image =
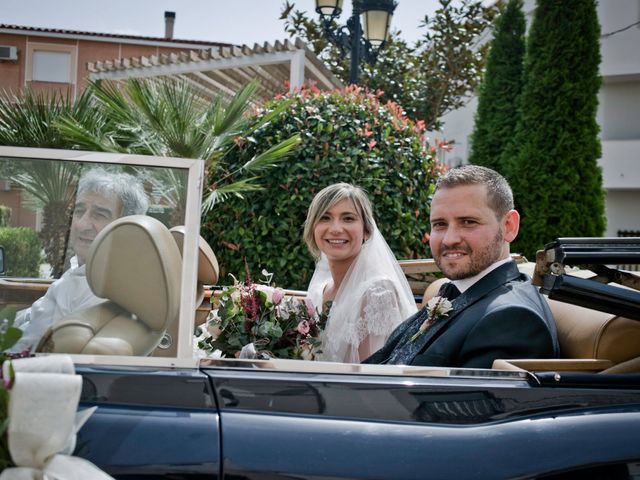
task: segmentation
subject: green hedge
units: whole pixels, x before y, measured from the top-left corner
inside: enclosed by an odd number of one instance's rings
[[[5,227],[9,226],[9,224],[11,213],[11,208],[3,205],[0,205],[0,227]]]
[[[4,247],[5,257],[5,275],[12,277],[31,277],[35,278],[39,277],[39,268],[42,258],[41,252],[42,248],[41,242],[36,232],[28,228],[22,227],[12,228],[8,227],[0,228],[0,246]]]
[[[229,200],[215,207],[203,220],[202,233],[214,249],[221,266],[221,284],[231,280],[226,274],[243,275],[246,263],[256,278],[263,268],[275,273],[274,283],[289,288],[306,289],[314,267],[312,258],[302,240],[303,224],[310,201],[320,189],[335,182],[346,181],[362,186],[369,193],[379,227],[398,259],[428,257],[429,203],[438,169],[434,151],[426,144],[423,125],[408,120],[396,103],[381,104],[378,96],[356,87],[349,87],[344,91],[320,92],[316,89],[306,89],[274,100],[255,113],[260,118],[284,101],[293,100],[288,109],[249,138],[238,139],[241,148],[234,158],[226,158],[232,167],[241,165],[255,154],[300,131],[302,140],[296,152],[287,160],[267,172],[261,179],[264,190],[247,193],[244,200]],[[223,175],[223,171],[209,171],[209,184],[214,188],[216,179]]]

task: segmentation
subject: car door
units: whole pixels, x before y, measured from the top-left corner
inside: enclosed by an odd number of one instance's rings
[[[143,367],[112,367],[78,366],[77,371],[83,378],[81,408],[98,407],[79,433],[74,454],[85,458],[116,478],[131,479],[175,478],[179,479],[220,478],[220,420],[215,399],[206,375],[196,369],[174,369]]]
[[[629,472],[640,459],[640,445],[637,441],[637,429],[640,425],[640,378],[633,387],[594,385],[588,386],[543,384],[533,375],[521,372],[380,366],[314,364],[310,362],[247,362],[220,360],[202,368],[210,378],[220,406],[220,419],[223,478],[329,478],[333,479],[376,478],[429,479],[474,478],[533,478],[570,471],[582,472],[575,478],[586,478],[593,467],[607,475],[620,471]]]

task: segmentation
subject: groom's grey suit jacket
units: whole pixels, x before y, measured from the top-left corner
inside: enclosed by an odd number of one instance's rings
[[[555,323],[546,301],[531,283],[529,277],[519,272],[515,262],[507,262],[489,273],[452,301],[454,309],[445,316],[441,316],[421,335],[414,342],[410,340],[428,315],[426,306],[396,328],[382,348],[362,363],[397,363],[414,365],[481,368],[491,368],[494,359],[543,358],[557,358],[559,351]]]

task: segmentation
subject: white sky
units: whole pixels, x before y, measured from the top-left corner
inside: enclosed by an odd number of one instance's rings
[[[0,24],[79,30],[92,32],[113,33],[160,37],[164,37],[164,10],[176,11],[174,38],[184,40],[200,40],[249,45],[287,39],[288,35],[284,31],[284,22],[278,19],[284,0],[0,0]],[[426,14],[432,14],[439,4],[438,0],[399,0],[392,22],[392,29],[402,31],[401,37],[411,42],[419,38],[423,29],[417,29]],[[314,0],[288,0],[296,4],[296,8],[316,17]],[[351,9],[351,0],[345,0],[341,23],[345,23]]]

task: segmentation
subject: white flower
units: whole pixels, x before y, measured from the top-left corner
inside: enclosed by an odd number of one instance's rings
[[[427,304],[428,308],[429,316],[432,317],[446,316],[453,308],[451,301],[444,297],[436,296],[429,300]]]
[[[239,289],[234,289],[231,294],[230,296],[232,301],[234,304],[239,302],[241,297],[241,293]]]
[[[420,336],[433,324],[438,317],[443,316],[447,316],[449,312],[453,309],[453,305],[447,298],[440,296],[436,296],[427,302],[427,310],[428,314],[427,318],[420,326],[418,330],[411,338],[412,343]]]
[[[274,274],[270,272],[269,273],[266,269],[262,269],[261,273],[265,278],[265,283],[270,284]]]
[[[308,344],[304,344],[302,345],[301,346],[301,358],[304,360],[311,361],[315,360],[318,353],[319,353],[316,348],[312,345]]]
[[[267,297],[267,301],[273,303],[272,299],[273,297],[274,288],[266,285],[259,284],[255,284],[257,290],[265,292]]]

